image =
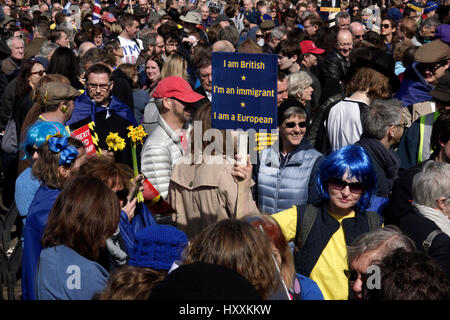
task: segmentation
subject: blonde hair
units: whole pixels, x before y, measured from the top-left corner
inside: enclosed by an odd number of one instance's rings
[[[187,72],[187,63],[185,59],[180,55],[176,53],[175,53],[171,55],[170,55],[164,63],[162,68],[161,71],[161,79],[163,79],[170,76],[178,76],[182,78],[187,81],[189,80]]]

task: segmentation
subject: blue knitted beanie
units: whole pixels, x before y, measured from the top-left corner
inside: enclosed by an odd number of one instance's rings
[[[135,243],[128,262],[129,265],[137,267],[146,267],[158,270],[169,270],[174,261],[181,259],[182,252],[188,243],[188,239],[185,233],[175,227],[168,225],[158,225],[147,227],[135,234]]]

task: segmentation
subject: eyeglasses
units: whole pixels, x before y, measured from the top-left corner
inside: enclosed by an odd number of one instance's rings
[[[128,193],[129,195],[129,190],[127,189],[122,189],[120,190],[119,190],[115,192],[117,196],[119,199],[120,200],[124,201],[125,202],[127,201]]]
[[[382,24],[381,27],[384,28],[391,28],[391,25],[389,24]]]
[[[310,27],[312,27],[312,25],[303,25],[303,28],[306,29]]]
[[[389,126],[396,126],[403,127],[404,130],[406,128],[408,124],[405,122],[406,123],[396,124],[392,124]]]
[[[257,38],[262,38],[265,36],[262,34],[256,34],[256,38],[259,39]]]
[[[358,182],[351,182],[351,183],[344,181],[341,179],[333,177],[328,180],[328,186],[333,189],[340,190],[338,191],[342,190],[348,186],[349,186],[349,188],[352,193],[361,194],[364,192],[365,187],[362,183]]]
[[[98,87],[101,91],[105,91],[109,89],[110,84],[95,84],[89,83],[85,85],[87,86],[86,87],[90,90],[96,90]]]
[[[303,122],[297,122],[299,123],[293,122],[288,122],[284,124],[285,126],[286,127],[291,129],[296,127],[297,125],[301,128],[305,128],[307,124],[306,121],[301,121]]]
[[[31,145],[27,146],[26,147],[25,149],[27,154],[31,156],[33,156],[35,152],[38,152],[38,148],[36,148],[33,146],[29,146]]]
[[[39,70],[41,71],[31,72],[30,75],[32,75],[37,74],[42,77],[46,72],[45,70]]]
[[[363,35],[353,35],[353,37],[359,39],[363,39]]]

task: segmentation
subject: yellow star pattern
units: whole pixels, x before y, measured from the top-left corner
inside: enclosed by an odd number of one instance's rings
[[[241,80],[245,81],[246,80],[246,76],[244,74],[241,78]]]
[[[246,104],[243,102],[242,101],[240,105],[242,106],[240,107],[245,107]]]

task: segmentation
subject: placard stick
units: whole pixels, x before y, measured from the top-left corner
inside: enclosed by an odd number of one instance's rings
[[[238,158],[238,163],[241,164],[247,165],[248,157],[248,136],[247,132],[239,132],[238,137],[238,141],[237,145],[238,149],[238,154],[241,158]],[[244,181],[240,181],[239,183],[238,181],[238,194],[236,212],[236,218],[242,216],[243,206],[243,196],[244,190],[245,184],[244,186]]]

